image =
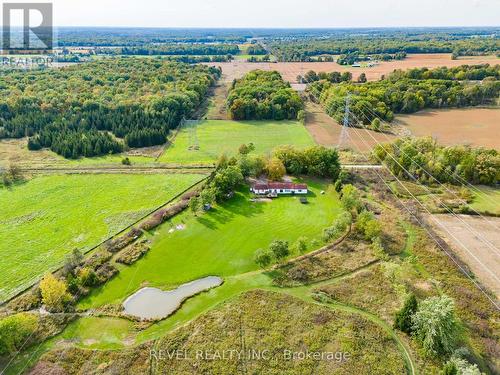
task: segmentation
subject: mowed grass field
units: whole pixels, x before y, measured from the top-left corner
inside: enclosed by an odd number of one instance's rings
[[[158,161],[168,163],[207,164],[214,163],[221,154],[225,153],[229,155],[236,153],[240,145],[253,142],[256,148],[256,154],[265,154],[270,152],[279,145],[293,145],[301,148],[311,146],[315,144],[312,137],[300,122],[292,121],[254,121],[240,122],[225,120],[207,120],[199,123],[185,125],[179,132],[172,143]]]
[[[136,290],[145,285],[155,286],[164,289],[170,289],[180,284],[206,276],[219,276],[225,279],[229,277],[243,274],[259,269],[253,260],[255,251],[260,248],[267,248],[274,239],[288,240],[291,245],[301,236],[307,237],[309,242],[314,239],[320,240],[324,228],[330,225],[341,210],[338,196],[332,185],[318,182],[308,181],[310,187],[309,204],[301,204],[298,197],[281,197],[271,202],[250,202],[250,192],[245,189],[238,192],[233,199],[209,212],[196,217],[190,212],[185,212],[162,226],[152,238],[152,247],[145,257],[130,267],[124,266],[120,268],[120,273],[113,279],[81,302],[78,307],[89,308],[111,303],[119,303]],[[221,292],[226,284],[214,290]],[[228,282],[227,287],[234,286],[233,282]],[[322,190],[326,191],[325,195],[319,194]],[[177,229],[180,224],[183,229]],[[309,250],[315,248],[310,245]]]
[[[61,175],[38,177],[10,189],[0,188],[0,299],[0,303],[40,278],[44,273],[61,265],[67,255],[75,248],[86,251],[133,223],[155,208],[166,202],[203,178],[202,174],[180,174],[176,175]]]

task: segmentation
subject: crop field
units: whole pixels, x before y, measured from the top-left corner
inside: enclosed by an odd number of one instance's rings
[[[452,145],[465,144],[477,147],[483,147],[494,148],[500,151],[500,138],[498,134],[500,123],[500,108],[465,108],[462,109],[426,110],[415,114],[409,115],[399,115],[396,117],[397,123],[407,129],[415,136],[431,136],[437,139],[441,143],[447,145]]]
[[[337,147],[341,138],[342,126],[324,112],[323,108],[319,105],[308,101],[306,108],[306,128],[310,133],[318,144],[329,147]],[[342,145],[342,148],[350,148],[356,151],[363,152],[370,151],[377,142],[388,142],[394,140],[394,136],[363,129],[349,129],[349,138],[346,143]]]
[[[493,292],[497,297],[500,297],[500,288],[498,274],[495,274],[496,270],[500,269],[500,261],[498,255],[492,246],[487,246],[486,243],[494,245],[500,243],[500,235],[498,228],[500,225],[500,218],[492,217],[485,218],[489,223],[485,222],[481,217],[464,215],[456,216],[446,214],[444,215],[433,215],[433,219],[429,220],[441,236],[449,241],[452,247],[462,260],[467,263],[477,278]],[[471,235],[470,227],[473,230],[476,235]]]
[[[230,155],[236,153],[240,145],[253,142],[256,148],[255,154],[267,154],[279,145],[293,145],[300,148],[314,145],[314,141],[302,124],[294,121],[248,121],[242,122],[218,120],[208,120],[200,123],[188,124],[181,129],[173,141],[158,161],[167,163],[206,164],[213,164],[221,154],[226,153]]]
[[[482,63],[496,64],[500,64],[500,59],[495,56],[485,56],[463,57],[453,61],[450,54],[409,54],[406,59],[393,61],[381,62],[371,67],[355,68],[351,66],[346,66],[340,65],[335,62],[289,62],[267,63],[249,63],[245,61],[236,61],[224,63],[212,63],[208,64],[219,66],[223,69],[223,79],[227,82],[232,82],[233,79],[240,78],[245,74],[252,70],[258,69],[265,70],[275,70],[281,73],[284,79],[290,82],[297,82],[297,76],[306,74],[310,69],[319,72],[329,72],[336,71],[343,72],[348,71],[353,73],[353,78],[357,79],[361,73],[365,73],[368,80],[375,81],[397,69],[403,70],[420,67],[435,68],[443,66],[450,67],[458,66],[468,64],[484,64]]]
[[[60,266],[66,255],[76,248],[84,252],[132,224],[157,207],[168,201],[204,177],[200,174],[180,174],[178,175],[62,175],[39,177],[8,189],[0,189],[0,266],[2,270],[0,277],[0,301],[5,300],[32,283],[46,272]]]
[[[82,301],[79,307],[86,308],[95,307],[110,303],[119,303],[141,286],[150,285],[165,289],[206,276],[219,276],[224,278],[239,275],[256,270],[257,266],[253,260],[254,252],[260,248],[267,248],[274,239],[288,240],[291,245],[300,237],[305,236],[311,241],[315,239],[320,240],[323,228],[329,225],[341,210],[338,196],[332,185],[307,180],[310,186],[309,204],[303,206],[297,197],[281,197],[271,202],[250,202],[250,192],[240,190],[233,199],[201,216],[196,217],[189,213],[182,214],[160,228],[152,240],[152,248],[143,259],[129,267],[122,267],[117,277]],[[225,284],[215,291],[223,290]],[[232,286],[230,281],[226,287]],[[326,190],[324,195],[319,193]]]

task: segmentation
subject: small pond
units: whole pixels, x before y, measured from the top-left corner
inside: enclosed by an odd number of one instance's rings
[[[221,285],[224,281],[218,277],[212,276],[200,279],[184,284],[173,290],[165,291],[157,288],[147,287],[141,289],[129,297],[123,304],[126,314],[143,319],[162,319],[167,317],[174,313],[180,306],[187,299],[202,292]]]

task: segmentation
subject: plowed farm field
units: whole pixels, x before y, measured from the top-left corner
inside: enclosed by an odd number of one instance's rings
[[[351,66],[341,66],[334,62],[305,62],[251,63],[244,61],[236,61],[224,63],[208,63],[212,65],[220,66],[223,71],[223,81],[230,82],[236,78],[240,78],[245,74],[255,69],[270,70],[275,70],[281,73],[284,79],[293,83],[297,82],[297,75],[303,75],[311,69],[317,72],[348,71],[353,72],[353,78],[357,79],[361,73],[365,73],[368,79],[372,81],[381,79],[382,75],[386,75],[397,69],[403,70],[420,67],[434,68],[444,66],[450,67],[468,64],[481,64],[485,63],[494,64],[500,64],[500,59],[494,56],[463,57],[453,61],[450,54],[411,54],[406,59],[399,61],[395,61],[381,62],[371,67],[354,68]]]

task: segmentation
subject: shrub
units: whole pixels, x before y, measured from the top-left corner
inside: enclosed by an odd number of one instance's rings
[[[42,297],[42,301],[49,310],[56,311],[61,311],[65,309],[66,304],[70,301],[71,297],[67,290],[67,285],[65,281],[59,280],[49,273],[44,276],[40,283],[40,288]]]
[[[97,276],[93,269],[85,267],[81,269],[80,269],[78,273],[78,278],[79,284],[85,287],[90,287],[96,285],[99,281]]]
[[[406,300],[404,305],[402,309],[397,312],[395,316],[394,327],[405,333],[410,334],[412,333],[412,317],[416,312],[418,308],[418,303],[416,298],[414,294],[411,294]]]
[[[449,297],[444,295],[442,296],[429,298],[421,302],[417,312],[412,316],[412,328],[415,337],[421,344],[425,353],[430,356],[435,356],[446,355],[452,352],[458,339],[459,329],[459,325],[455,315],[454,301]]]
[[[294,281],[304,283],[310,280],[310,276],[308,271],[303,264],[299,264],[298,267],[295,267],[291,269],[288,273],[288,277]]]
[[[273,181],[279,181],[285,176],[286,172],[286,171],[285,167],[280,159],[276,158],[271,158],[268,162],[266,166],[266,171],[269,179]]]
[[[72,252],[66,259],[63,269],[65,273],[71,273],[77,267],[83,263],[84,257],[82,253],[79,249],[75,248]]]
[[[130,246],[119,253],[116,259],[116,262],[128,265],[130,265],[134,263],[147,253],[151,249],[146,243],[147,240],[144,240],[139,243],[136,243]]]
[[[308,240],[307,237],[302,236],[296,241],[295,246],[296,250],[301,254],[307,253],[306,252],[308,248],[307,241]]]
[[[345,210],[351,212],[358,213],[361,207],[361,203],[360,194],[357,188],[350,184],[346,184],[348,185],[344,185],[341,191],[341,202]]]
[[[271,264],[273,255],[271,251],[262,249],[258,249],[255,253],[254,258],[255,263],[261,267],[263,269],[267,267]]]
[[[357,218],[356,226],[357,230],[363,234],[366,240],[371,240],[379,237],[382,231],[382,227],[379,221],[375,219],[374,215],[371,211],[364,210]]]
[[[38,327],[39,320],[36,315],[28,313],[21,313],[9,316],[0,320],[0,355],[11,354],[19,350],[28,337],[34,333]]]
[[[290,253],[289,247],[289,243],[287,241],[279,240],[275,240],[270,244],[269,249],[274,255],[277,260],[279,261],[287,257]]]

